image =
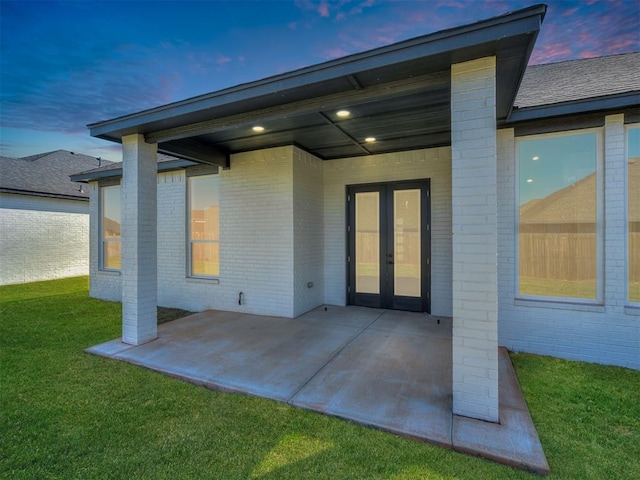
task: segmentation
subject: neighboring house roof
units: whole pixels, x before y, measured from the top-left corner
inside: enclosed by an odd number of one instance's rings
[[[592,173],[576,182],[541,199],[533,199],[520,207],[520,224],[559,224],[594,223],[596,216],[595,211],[597,206],[594,195],[596,188],[596,174]],[[640,159],[632,159],[628,164],[628,173],[629,183],[633,185],[640,185]],[[640,189],[635,188],[628,191],[628,201],[630,205],[640,205]],[[629,209],[629,222],[640,222],[640,208]]]
[[[112,162],[85,155],[63,150],[59,150],[20,158],[0,157],[0,191],[9,193],[53,197],[87,201],[89,197],[88,191],[80,185],[69,179],[71,174],[102,164],[110,165]]]
[[[546,105],[623,93],[636,92],[640,93],[640,52],[592,58],[572,60],[556,63],[528,66],[525,73],[514,104],[519,108]]]
[[[74,173],[70,178],[76,182],[85,182],[107,178],[120,177],[123,175],[122,162],[111,162],[101,167]],[[158,154],[158,172],[169,171],[196,165],[200,165],[196,162],[176,158],[168,155]]]

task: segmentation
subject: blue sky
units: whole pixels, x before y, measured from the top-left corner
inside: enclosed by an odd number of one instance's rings
[[[85,125],[306,66],[439,30],[477,21],[535,4],[532,0],[441,0],[405,1],[353,0],[238,1],[0,1],[0,155],[16,157],[63,149],[119,161],[120,146],[90,137]],[[543,63],[640,50],[640,0],[548,0],[549,9],[530,63]]]

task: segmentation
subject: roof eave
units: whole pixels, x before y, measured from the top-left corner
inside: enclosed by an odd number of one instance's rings
[[[32,191],[15,189],[7,188],[0,188],[0,193],[7,193],[11,194],[33,196],[53,198],[69,200],[88,202],[90,197],[84,196],[78,196],[63,194],[44,192]]]
[[[71,181],[78,182],[87,183],[91,181],[102,180],[112,178],[122,177],[123,171],[122,167],[107,170],[82,172],[77,174],[71,175],[70,176]],[[163,172],[182,169],[191,166],[198,165],[198,162],[180,159],[171,160],[158,163],[157,172]]]

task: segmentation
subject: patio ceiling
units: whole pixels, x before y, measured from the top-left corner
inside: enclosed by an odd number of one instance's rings
[[[148,143],[157,143],[160,152],[181,158],[227,167],[230,153],[294,144],[325,160],[446,145],[450,144],[450,69],[452,64],[489,56],[496,56],[497,123],[507,120],[546,9],[543,4],[480,22],[432,34],[254,82],[114,119],[89,125],[91,135],[118,142],[124,135],[143,134]],[[342,118],[337,115],[338,110],[348,110],[349,116]],[[252,129],[257,125],[265,130],[258,133]],[[376,138],[373,142],[364,140],[370,137]]]

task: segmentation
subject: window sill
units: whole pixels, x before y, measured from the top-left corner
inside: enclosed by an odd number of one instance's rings
[[[605,313],[605,306],[601,304],[591,303],[580,303],[569,301],[556,301],[532,299],[515,298],[514,301],[514,305],[519,306],[538,308],[558,309],[600,313]]]
[[[114,276],[119,276],[121,275],[121,271],[115,270],[99,270],[98,269],[97,274],[101,275]]]
[[[640,316],[640,305],[629,305],[624,307],[624,311],[626,315]]]
[[[219,278],[214,278],[192,277],[186,277],[187,282],[194,283],[203,283],[216,285],[220,284],[220,282]]]

